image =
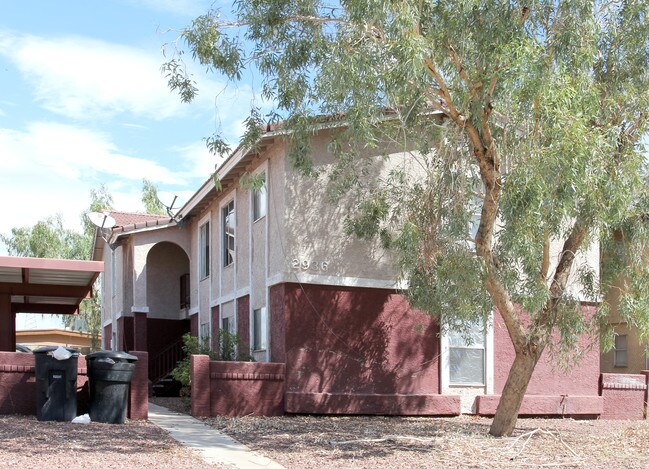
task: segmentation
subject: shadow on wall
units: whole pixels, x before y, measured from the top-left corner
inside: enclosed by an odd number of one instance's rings
[[[439,394],[438,365],[438,327],[431,317],[411,308],[403,297],[388,290],[346,288],[291,284],[286,286],[286,304],[287,392],[350,394]]]
[[[285,174],[286,179],[284,188],[286,205],[286,221],[282,226],[284,234],[279,241],[286,269],[297,274],[359,278],[380,279],[392,283],[396,277],[392,256],[384,250],[379,240],[367,241],[345,233],[344,220],[355,213],[356,198],[352,193],[346,194],[333,201],[332,196],[337,190],[329,179],[330,166],[334,161],[333,157],[327,150],[328,136],[323,132],[313,138],[312,146],[313,162],[317,170],[322,170],[323,174],[316,177],[303,176],[294,170],[288,169]],[[380,157],[358,159],[363,166],[364,178],[370,181],[379,180],[389,169],[388,161]],[[286,161],[287,169],[291,167],[291,162]]]

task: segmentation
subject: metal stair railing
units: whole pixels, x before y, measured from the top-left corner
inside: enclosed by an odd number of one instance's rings
[[[156,383],[161,379],[168,375],[176,367],[177,363],[185,357],[185,353],[183,350],[183,342],[182,337],[170,344],[162,350],[149,361],[149,378],[154,385]]]

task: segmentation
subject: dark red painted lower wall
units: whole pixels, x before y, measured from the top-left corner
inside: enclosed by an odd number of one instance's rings
[[[134,325],[134,341],[133,350],[147,350],[147,313],[139,312],[135,312],[133,321]]]
[[[250,295],[239,297],[236,302],[237,314],[237,334],[240,341],[241,345],[244,350],[249,350],[250,348]]]
[[[191,315],[189,319],[190,323],[190,334],[195,337],[199,337],[199,315],[200,314],[196,313],[192,315]]]
[[[573,367],[566,371],[560,369],[555,360],[546,348],[537,365],[527,390],[528,395],[568,394],[579,395],[598,395],[600,368],[600,352],[598,346],[587,348],[592,338],[584,336],[580,341],[580,347],[586,351],[581,360]],[[501,316],[494,312],[494,394],[500,394],[505,384],[510,368],[515,356],[514,349]],[[584,307],[584,314],[588,315],[593,313],[592,307]]]
[[[589,347],[594,338],[583,335],[578,346],[585,351],[580,361],[566,370],[561,369],[547,348],[536,366],[520,411],[520,415],[599,416],[603,411],[603,401],[599,393],[600,363],[599,346]],[[494,414],[515,355],[514,349],[501,316],[496,312],[494,316],[494,395],[478,397],[478,413],[485,415]],[[583,315],[591,315],[595,312],[593,307],[583,306]]]
[[[126,351],[134,350],[135,346],[134,339],[134,317],[122,316],[117,319],[118,335],[119,344],[117,344],[117,350],[121,350]]]
[[[216,349],[218,342],[217,338],[219,337],[220,325],[220,317],[219,310],[220,312],[219,306],[214,306],[211,310],[211,335],[212,339],[211,344],[211,348],[213,352],[217,351]]]
[[[316,413],[437,414],[459,414],[459,398],[455,396],[440,396],[439,375],[439,327],[431,317],[412,308],[402,296],[390,290],[287,284],[280,288],[271,288],[271,311],[278,305],[283,306],[286,373],[287,411]],[[276,335],[281,328],[281,322],[279,327],[271,327],[271,344],[283,339]]]
[[[285,327],[286,321],[285,298],[285,284],[279,284],[271,287],[269,294],[270,310],[269,308],[270,320],[270,361],[282,363],[286,362],[286,334]]]
[[[30,353],[0,352],[0,415],[13,414],[36,415],[36,391],[35,364],[34,355]],[[135,419],[146,419],[148,403],[148,362],[146,353],[134,352],[139,358],[130,388],[130,410],[129,417]],[[89,395],[86,356],[80,355],[77,360],[77,414],[80,415],[88,412]]]
[[[181,338],[183,334],[189,332],[190,328],[189,320],[174,320],[147,318],[147,350],[149,353],[149,358],[152,359],[161,351]]]

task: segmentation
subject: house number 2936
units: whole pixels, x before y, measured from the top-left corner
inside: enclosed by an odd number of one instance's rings
[[[296,270],[309,271],[322,272],[326,272],[328,269],[328,261],[316,261],[310,260],[293,258],[291,262],[292,268]]]

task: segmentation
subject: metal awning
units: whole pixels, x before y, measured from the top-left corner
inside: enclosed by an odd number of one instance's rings
[[[92,296],[92,286],[100,273],[104,271],[104,263],[100,261],[87,261],[0,256],[0,295],[10,295],[11,313],[34,313],[73,314],[77,312],[82,299]]]

